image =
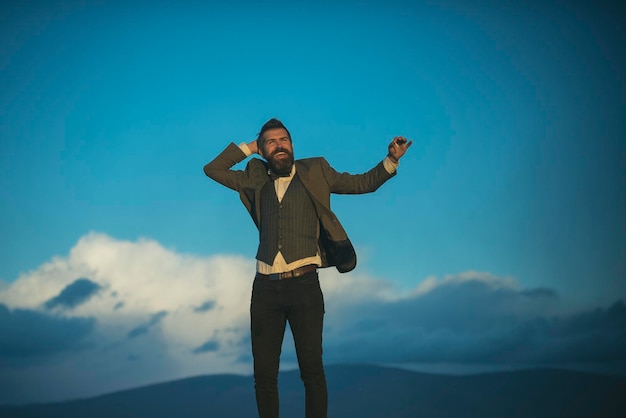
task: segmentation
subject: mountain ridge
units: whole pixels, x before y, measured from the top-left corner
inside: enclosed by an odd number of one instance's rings
[[[447,418],[474,417],[478,418],[553,417],[626,417],[626,377],[544,368],[462,375],[447,375],[417,372],[391,367],[343,364],[326,366],[329,391],[329,418],[344,418],[353,416],[363,418],[406,418],[420,416]],[[152,418],[197,417],[232,418],[256,416],[252,376],[220,374],[196,376],[109,393],[88,398],[59,402],[13,406],[9,405],[0,406],[0,416],[6,418],[61,418],[148,417]],[[279,382],[282,417],[304,416],[304,390],[297,370],[280,372]]]

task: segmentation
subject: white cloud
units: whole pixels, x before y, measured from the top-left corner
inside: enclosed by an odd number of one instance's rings
[[[66,382],[74,374],[80,376],[85,362],[93,362],[89,366],[93,373],[111,374],[115,368],[121,374],[111,381],[144,381],[146,369],[153,368],[163,373],[149,373],[157,380],[192,374],[223,372],[250,372],[250,366],[237,361],[249,348],[243,343],[247,335],[250,292],[254,265],[253,261],[235,256],[218,256],[196,257],[177,253],[152,240],[144,239],[134,242],[117,240],[104,234],[90,233],[79,240],[67,257],[56,257],[35,270],[22,275],[14,282],[0,291],[0,302],[10,308],[28,309],[46,313],[45,303],[79,278],[87,278],[101,287],[97,294],[76,308],[53,313],[65,317],[91,317],[97,319],[92,334],[84,340],[85,349],[72,351],[70,358],[62,358],[66,368]],[[216,352],[204,354],[193,354],[193,350],[206,342],[210,338],[214,338],[222,349]],[[151,318],[159,312],[168,312],[135,338],[129,338],[129,332],[150,322]],[[213,308],[200,313],[195,309],[209,301],[214,301]],[[43,365],[41,380],[46,381],[47,360],[39,358],[36,362]],[[11,363],[14,367],[23,363],[24,359],[12,359]],[[61,361],[57,354],[51,361]],[[29,373],[38,374],[32,368]],[[93,370],[94,366],[103,370]]]
[[[91,233],[81,238],[66,257],[57,257],[0,288],[0,307],[0,326],[9,332],[0,333],[0,365],[6,372],[0,376],[0,402],[38,401],[78,397],[192,375],[219,373],[251,373],[249,338],[249,305],[255,260],[229,255],[192,256],[167,249],[154,240],[122,241],[101,233]],[[554,289],[523,289],[514,278],[473,271],[419,280],[411,291],[398,290],[390,281],[359,273],[340,274],[333,269],[323,269],[320,275],[326,306],[324,336],[326,362],[439,362],[473,364],[482,361],[553,361],[561,356],[575,362],[583,351],[585,361],[616,358],[625,344],[621,322],[626,313],[623,303],[609,309],[569,320],[558,318],[558,298]],[[282,365],[294,363],[292,344],[287,338]],[[50,348],[19,350],[21,342],[35,342],[45,348],[48,340]],[[591,341],[605,341],[603,351],[597,351]],[[42,333],[20,339],[24,329]]]

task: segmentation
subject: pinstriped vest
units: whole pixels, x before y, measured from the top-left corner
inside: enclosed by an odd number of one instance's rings
[[[256,258],[269,265],[273,265],[276,256],[279,250],[287,263],[317,255],[317,244],[318,218],[314,207],[308,194],[296,173],[285,193],[280,203],[278,199],[273,182],[266,182],[261,191],[261,210],[259,234],[259,245]]]

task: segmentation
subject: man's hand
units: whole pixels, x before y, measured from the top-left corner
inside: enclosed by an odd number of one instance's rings
[[[247,145],[249,149],[252,154],[256,154],[258,153],[258,149],[257,140],[250,141]]]
[[[388,147],[388,156],[392,162],[397,163],[401,157],[405,154],[408,148],[412,145],[413,141],[408,141],[405,137],[399,136],[395,136]]]

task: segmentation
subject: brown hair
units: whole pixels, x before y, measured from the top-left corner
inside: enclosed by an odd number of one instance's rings
[[[263,135],[266,131],[274,129],[285,129],[288,135],[290,142],[291,140],[291,136],[288,130],[281,121],[276,118],[271,118],[262,126],[261,130],[258,134],[257,139],[257,146],[259,150],[263,150],[265,145],[265,139]]]

